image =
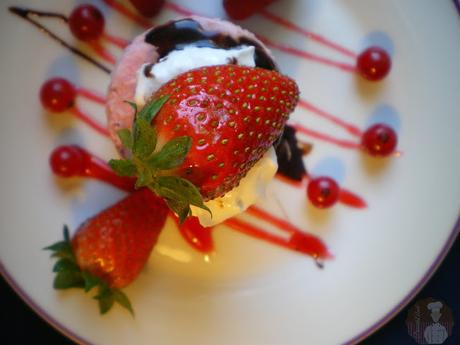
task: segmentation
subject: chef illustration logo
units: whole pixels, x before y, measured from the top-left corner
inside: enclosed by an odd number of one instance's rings
[[[431,298],[426,298],[428,299],[419,300],[409,309],[406,324],[410,336],[419,344],[443,344],[452,333],[454,322],[453,315],[449,307],[443,301]]]

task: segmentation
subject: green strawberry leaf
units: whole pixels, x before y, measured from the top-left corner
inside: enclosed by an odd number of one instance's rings
[[[98,277],[86,271],[82,271],[82,276],[84,280],[84,288],[85,292],[88,292],[89,291],[96,286],[103,284],[102,280]]]
[[[64,225],[63,229],[63,233],[64,241],[68,243],[70,243],[70,238],[69,229],[67,225]]]
[[[196,186],[189,181],[180,177],[176,176],[158,176],[153,187],[154,191],[160,196],[169,199],[178,200],[176,201],[185,203],[199,207],[207,211],[212,215],[210,209],[204,204],[200,193]]]
[[[76,287],[83,287],[84,283],[84,281],[80,271],[72,271],[62,270],[57,273],[54,280],[53,285],[54,289],[66,289]]]
[[[135,184],[135,188],[138,189],[147,186],[153,182],[153,180],[152,171],[143,167],[142,168],[138,170],[137,179]]]
[[[192,139],[188,136],[180,136],[172,139],[163,146],[161,150],[153,155],[147,162],[148,166],[154,169],[165,170],[174,168],[180,166],[184,161],[190,149],[192,144]]]
[[[135,164],[130,160],[120,159],[111,159],[108,163],[111,168],[115,171],[117,175],[122,176],[135,176],[137,172],[137,168]]]
[[[114,298],[112,290],[105,284],[101,284],[100,286],[99,284],[99,290],[98,294],[93,298],[97,300],[98,300],[99,308],[101,314],[105,314],[106,313],[110,310],[114,303]]]
[[[131,150],[133,146],[133,139],[132,134],[130,130],[126,128],[117,131],[118,138],[119,137],[122,144],[126,148]]]
[[[126,309],[134,316],[134,311],[130,302],[128,298],[125,293],[118,289],[114,289],[113,292],[113,298],[115,302],[116,302]]]
[[[134,137],[132,149],[133,154],[137,157],[141,159],[145,159],[149,157],[153,152],[156,146],[157,139],[157,135],[155,129],[145,119],[140,118],[136,120],[134,128]]]
[[[44,248],[42,249],[52,251],[56,253],[64,251],[67,251],[69,247],[69,243],[65,241],[58,241],[60,242],[56,242],[51,245]]]
[[[135,115],[136,115],[138,111],[137,104],[134,102],[129,101],[125,100],[124,102],[131,106],[133,109],[135,113]]]
[[[191,213],[190,205],[189,204],[185,202],[181,202],[173,199],[165,199],[166,202],[169,208],[175,213],[176,213],[179,219],[179,223],[182,224],[185,220]]]
[[[142,108],[137,117],[144,120],[148,123],[150,124],[169,97],[170,96],[166,95],[159,98],[153,100],[149,102]]]
[[[68,258],[62,258],[58,260],[53,267],[53,272],[58,272],[66,270],[69,271],[75,271],[73,272],[79,271],[79,268],[76,263],[72,260]]]

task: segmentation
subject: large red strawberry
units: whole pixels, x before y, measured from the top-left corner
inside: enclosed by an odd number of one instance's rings
[[[119,289],[128,285],[136,278],[146,263],[163,227],[168,213],[168,209],[163,200],[147,189],[141,189],[128,196],[119,202],[86,221],[80,226],[71,240],[66,226],[64,230],[64,241],[56,243],[46,248],[54,251],[53,256],[60,257],[52,270],[57,273],[54,282],[54,288],[63,289],[74,287],[82,287],[87,291],[96,286],[100,287],[96,297],[99,301],[101,313],[106,313],[115,301],[132,311],[131,306],[126,296]]]
[[[161,10],[165,2],[165,0],[129,0],[132,4],[140,13],[141,14],[146,17],[152,17],[159,13]]]
[[[229,16],[230,17],[235,20],[241,20],[249,17],[258,12],[273,2],[275,0],[224,0],[223,3],[224,8]]]
[[[145,107],[137,113],[133,132],[126,128],[118,133],[124,146],[132,151],[132,156],[125,160],[111,160],[110,165],[121,175],[138,176],[138,186],[147,186],[166,200],[171,209],[178,214],[182,221],[190,212],[189,204],[207,209],[202,200],[208,200],[221,196],[235,187],[248,171],[265,153],[281,135],[289,115],[295,107],[298,99],[298,88],[294,81],[274,71],[235,65],[222,65],[199,68],[180,75],[160,88]],[[156,151],[157,144],[161,149]]]
[[[168,141],[177,136],[191,136],[192,146],[180,170],[180,175],[191,181],[198,187],[204,199],[208,200],[222,195],[237,186],[240,180],[261,157],[282,133],[287,118],[296,105],[297,87],[292,80],[276,72],[258,68],[250,68],[241,66],[223,65],[202,68],[182,75],[162,87],[154,97],[171,95],[153,121],[161,140]]]

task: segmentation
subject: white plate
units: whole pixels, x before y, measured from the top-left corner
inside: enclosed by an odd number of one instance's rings
[[[105,158],[115,155],[111,144],[83,124],[49,116],[42,111],[37,96],[41,83],[50,76],[62,75],[80,85],[104,92],[109,80],[105,74],[72,55],[27,23],[9,14],[3,3],[0,15],[0,35],[2,50],[0,73],[2,114],[0,135],[1,179],[0,261],[5,275],[32,307],[59,329],[76,340],[100,344],[331,344],[357,340],[374,330],[398,311],[426,281],[445,254],[456,235],[460,201],[459,109],[460,83],[460,21],[452,1],[334,1],[279,1],[270,8],[302,26],[331,38],[355,51],[363,49],[369,33],[379,30],[391,38],[394,48],[392,73],[386,81],[377,85],[361,82],[349,74],[273,50],[284,71],[298,80],[304,98],[364,128],[370,116],[379,106],[390,105],[400,117],[399,146],[404,155],[379,164],[352,150],[345,150],[317,141],[307,160],[308,167],[315,169],[325,157],[337,158],[344,170],[343,185],[361,194],[369,204],[369,209],[360,212],[338,204],[332,211],[319,212],[307,207],[303,192],[277,184],[274,189],[288,211],[291,221],[322,237],[336,257],[321,270],[308,258],[257,242],[223,227],[216,231],[217,253],[207,262],[185,244],[171,224],[165,229],[145,271],[127,290],[136,311],[135,319],[119,307],[103,317],[98,315],[95,302],[79,291],[56,292],[52,288],[52,262],[42,248],[60,238],[62,224],[67,223],[73,229],[84,219],[121,197],[121,193],[97,182],[85,181],[60,184],[51,176],[47,161],[48,153],[60,143],[78,143]],[[259,17],[255,17],[243,23],[255,32],[268,34],[272,39],[338,59],[342,57]],[[107,13],[108,31],[128,38],[140,30],[103,6]],[[299,109],[293,117],[319,130],[346,137],[346,133]],[[189,9],[212,16],[223,15],[218,1],[182,1]],[[74,1],[24,1],[20,5],[68,13]],[[70,40],[66,27],[52,21],[44,22]],[[90,111],[103,119],[103,110],[94,106]],[[175,13],[166,10],[158,21],[172,17]],[[267,207],[280,214],[279,209],[269,203]]]

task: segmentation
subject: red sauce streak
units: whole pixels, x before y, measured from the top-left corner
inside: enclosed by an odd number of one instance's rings
[[[314,236],[306,233],[288,222],[273,215],[257,207],[253,206],[246,211],[250,214],[275,226],[282,231],[287,232],[290,236],[287,238],[271,234],[247,222],[234,218],[225,221],[224,223],[233,229],[260,240],[263,240],[273,244],[311,256],[316,259],[332,258],[331,255],[321,240]],[[105,161],[99,158],[78,146],[74,146],[82,156],[84,167],[78,176],[94,178],[128,192],[134,191],[135,178],[121,177],[116,174]],[[213,227],[203,227],[199,222],[197,217],[188,217],[181,226],[176,216],[171,213],[171,215],[175,221],[183,238],[195,249],[203,253],[211,253],[214,249],[214,244],[212,236]]]
[[[117,175],[104,160],[94,155],[82,148],[78,146],[73,146],[78,149],[83,158],[84,167],[81,173],[77,176],[83,177],[87,177],[96,179],[128,192],[134,192],[134,187],[135,179],[130,177],[122,177]]]
[[[271,40],[263,36],[257,35],[257,36],[262,42],[271,47],[286,53],[300,58],[317,62],[328,66],[333,67],[346,72],[355,73],[357,68],[351,64],[338,62],[324,57],[298,49],[282,43],[278,43]]]
[[[129,46],[129,41],[123,38],[117,37],[104,32],[102,35],[102,38],[107,41],[116,46],[122,49],[124,49],[128,44]]]
[[[336,145],[342,148],[349,149],[358,149],[361,147],[360,144],[352,141],[341,139],[336,138],[327,134],[322,133],[305,127],[297,123],[293,123],[295,124],[291,124],[298,132],[316,139]]]
[[[324,259],[333,257],[321,240],[313,236],[300,231],[291,234],[289,238],[280,237],[264,231],[254,225],[248,223],[236,218],[232,218],[225,221],[225,224],[235,230],[250,236],[284,248],[302,253],[310,256],[316,259]]]
[[[75,115],[75,116],[86,124],[88,125],[99,133],[104,136],[109,136],[109,133],[106,127],[100,124],[89,116],[89,115],[77,107],[74,107],[69,110]]]
[[[113,65],[116,63],[116,59],[114,58],[112,54],[111,54],[103,47],[99,41],[93,41],[87,43],[94,51],[99,57]]]
[[[331,258],[331,255],[321,240],[315,236],[307,233],[283,219],[277,217],[256,206],[252,206],[247,209],[247,213],[252,215],[259,219],[269,223],[275,226],[279,229],[290,234],[291,236],[288,242],[292,249],[308,254],[316,258]]]
[[[363,208],[367,208],[367,203],[359,196],[348,190],[341,188],[339,196],[339,202],[343,204],[354,208],[358,208],[362,209]]]
[[[189,217],[181,224],[180,224],[177,216],[171,212],[170,213],[171,217],[174,219],[179,229],[179,231],[182,236],[187,242],[187,243],[200,252],[205,253],[209,253],[214,251],[214,244],[212,236],[213,227],[205,227],[200,224],[197,217]]]
[[[305,183],[306,179],[304,179],[300,181],[294,180],[285,176],[281,174],[276,174],[275,177],[279,180],[284,183],[292,186],[296,188],[301,188],[305,186]]]
[[[325,119],[343,128],[348,132],[353,135],[357,137],[362,137],[362,132],[359,128],[354,125],[343,120],[337,117],[318,108],[305,100],[299,99],[298,106],[310,111],[316,115]]]
[[[301,34],[307,38],[317,42],[338,52],[353,59],[357,59],[357,54],[346,48],[320,35],[310,31],[304,29],[294,23],[291,22],[264,9],[259,13],[264,17],[269,20],[294,32]]]
[[[139,25],[147,29],[152,27],[153,23],[141,16],[137,14],[124,5],[117,1],[113,0],[104,0],[102,1],[111,7],[118,12]]]
[[[76,89],[76,91],[78,96],[88,99],[94,102],[103,105],[107,104],[106,103],[106,98],[102,95],[98,93],[85,88],[80,87]]]

